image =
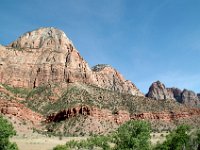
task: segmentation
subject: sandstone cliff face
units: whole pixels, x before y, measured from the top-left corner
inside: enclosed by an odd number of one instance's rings
[[[147,97],[152,98],[157,100],[162,99],[174,99],[173,94],[174,93],[166,89],[165,85],[159,81],[154,82],[151,86],[150,85],[149,92],[147,93]]]
[[[172,87],[174,88],[167,88],[167,90],[170,94],[171,93],[172,96],[176,101],[181,102],[182,100],[182,91],[180,89],[176,88]]]
[[[16,101],[9,101],[0,99],[0,114],[3,114],[7,116],[14,116],[22,120],[30,121],[30,122],[34,124],[38,124],[42,121],[44,121],[44,120],[43,116],[35,112],[34,112],[28,108],[27,108],[22,104],[21,104]]]
[[[28,32],[23,35],[18,39],[6,47],[0,46],[0,82],[3,83],[18,87],[24,87],[33,88],[38,86],[42,84],[51,83],[62,83],[60,82],[71,83],[78,82],[95,85],[103,88],[110,89],[116,91],[128,93],[135,95],[143,96],[143,94],[138,90],[134,84],[129,81],[125,80],[120,73],[111,67],[104,67],[99,70],[91,69],[85,60],[81,57],[79,53],[73,45],[73,44],[67,37],[64,32],[54,28],[50,27],[51,28],[41,28],[32,32]]]
[[[194,106],[198,106],[200,104],[200,100],[197,95],[197,94],[190,90],[186,90],[185,88],[182,92],[180,89],[176,88],[166,88],[164,84],[159,81],[155,82],[154,82],[149,89],[149,91],[146,95],[147,97],[152,98],[157,100],[161,99],[162,100],[169,99],[173,99],[177,101],[178,102],[188,105]]]
[[[195,105],[193,106],[198,105],[200,104],[200,101],[196,93],[192,91],[185,89],[184,89],[182,93],[181,102],[185,104]]]
[[[127,80],[125,80],[121,74],[115,69],[108,65],[107,65],[101,64],[103,65],[97,65],[92,68],[93,74],[94,74],[94,78],[96,83],[95,84],[101,87],[115,91],[118,91],[124,93],[129,93],[133,95],[143,96],[143,95],[136,87],[131,81]]]

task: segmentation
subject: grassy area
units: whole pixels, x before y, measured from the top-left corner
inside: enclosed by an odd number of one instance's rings
[[[6,84],[0,84],[2,86],[7,90],[16,96],[24,98],[28,95],[31,90],[26,88],[22,88],[10,86]]]

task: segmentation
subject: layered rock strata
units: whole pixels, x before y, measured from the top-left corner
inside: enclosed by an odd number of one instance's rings
[[[46,118],[46,122],[58,122],[74,117],[79,116],[77,115],[91,116],[95,118],[100,120],[105,119],[113,122],[117,124],[121,124],[129,120],[153,120],[170,121],[180,119],[185,119],[190,118],[194,116],[199,116],[200,114],[200,110],[198,109],[191,109],[187,111],[179,112],[154,112],[147,112],[131,114],[129,112],[120,110],[113,114],[110,110],[105,109],[101,109],[94,107],[90,107],[86,105],[82,106],[78,106],[64,110],[60,111],[61,112],[54,113],[50,115]]]
[[[129,93],[135,95],[144,96],[136,87],[132,82],[125,80],[121,74],[116,70],[109,66],[99,65],[91,69],[88,64],[80,55],[72,43],[63,31],[51,27],[49,28],[41,28],[32,32],[28,32],[23,35],[15,41],[5,47],[0,45],[0,82],[11,85],[17,87],[22,87],[33,88],[38,86],[42,84],[51,83],[61,83],[59,82],[71,83],[78,82],[95,85],[97,86],[115,91]]]
[[[43,116],[35,112],[34,112],[28,108],[24,106],[25,105],[19,103],[15,101],[12,101],[0,100],[0,113],[5,115],[8,116],[14,116],[22,120],[29,121],[34,124],[38,124],[42,121],[44,121],[44,120]]]

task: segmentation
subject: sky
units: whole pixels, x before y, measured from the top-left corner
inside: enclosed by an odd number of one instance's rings
[[[177,87],[181,89],[189,89],[196,92],[200,92],[200,1],[198,0],[56,0],[0,0],[0,44],[6,45],[17,39],[21,35],[26,32],[34,30],[41,27],[55,27],[64,31],[68,37],[72,40],[75,46],[83,57],[91,67],[97,64],[109,64],[115,68],[127,79],[132,81],[143,93],[147,92],[150,85],[154,82],[158,80],[164,83],[168,87]]]

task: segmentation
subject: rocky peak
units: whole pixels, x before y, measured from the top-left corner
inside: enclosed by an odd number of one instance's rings
[[[147,97],[152,98],[158,100],[173,99],[180,103],[181,103],[193,106],[198,106],[200,103],[200,101],[196,93],[190,90],[184,89],[183,91],[179,89],[174,87],[172,88],[166,88],[164,84],[159,81],[158,81],[156,82],[155,82],[150,86],[149,91],[146,95]]]
[[[67,37],[63,31],[57,29],[52,27],[46,28],[40,28],[36,30],[26,33],[6,47],[0,47],[0,82],[11,85],[17,87],[21,87],[34,88],[43,84],[52,83],[81,83],[93,85],[103,88],[119,92],[127,93],[135,95],[143,95],[136,87],[132,82],[125,80],[121,74],[115,69],[108,65],[97,65],[91,69],[87,63],[73,45],[71,41]]]
[[[181,95],[181,102],[185,104],[196,105],[200,104],[200,102],[196,93],[190,90],[184,89]]]
[[[133,95],[144,96],[131,81],[127,80],[114,68],[109,65],[105,64],[99,64],[93,67],[92,66],[92,70],[95,76],[95,79],[97,83],[100,87],[103,87],[107,89],[111,89],[111,90],[120,92],[124,93],[128,93]]]
[[[149,92],[147,93],[147,97],[152,98],[157,100],[162,99],[173,99],[172,93],[169,93],[167,89],[164,84],[159,81],[154,82],[151,86],[150,85]]]
[[[55,46],[55,48],[59,48],[64,46],[65,47],[69,44],[73,45],[72,43],[63,31],[60,30],[52,27],[48,27],[44,28],[40,28],[36,30],[29,32],[26,33],[21,36],[15,41],[8,45],[14,48],[21,49],[31,48],[32,49],[38,49],[44,47],[48,47]]]
[[[97,65],[96,65],[91,68],[93,72],[94,71],[97,72],[102,70],[107,67],[112,67],[110,65],[106,64],[99,64]]]

